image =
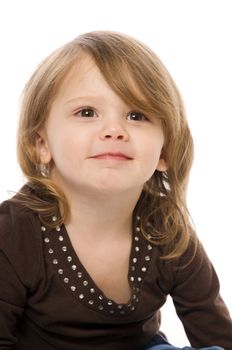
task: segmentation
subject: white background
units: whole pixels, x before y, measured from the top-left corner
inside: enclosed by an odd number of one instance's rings
[[[231,124],[232,108],[232,91],[231,87],[232,75],[232,1],[220,0],[156,0],[131,1],[91,0],[49,0],[45,1],[3,0],[0,4],[0,165],[0,202],[8,197],[8,190],[16,191],[22,184],[23,180],[17,165],[15,154],[15,136],[19,107],[19,98],[24,85],[37,64],[54,49],[84,32],[102,29],[120,31],[136,37],[149,45],[160,56],[176,81],[184,98],[188,116],[195,142],[195,160],[190,181],[188,204],[199,235],[213,263],[220,278],[222,295],[232,313],[231,254],[231,236],[232,160],[231,156],[232,146],[232,128]],[[163,311],[162,327],[172,343],[181,346],[187,345],[188,342],[181,325],[169,300]]]

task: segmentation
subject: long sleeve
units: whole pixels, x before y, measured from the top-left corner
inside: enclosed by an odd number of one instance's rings
[[[23,314],[27,299],[27,295],[32,287],[38,270],[38,266],[35,246],[33,236],[29,229],[28,223],[20,217],[15,217],[6,204],[2,204],[0,210],[0,349],[13,349],[17,339],[17,327],[19,320]],[[32,254],[27,254],[28,250]]]
[[[191,345],[197,348],[218,345],[228,350],[232,350],[232,321],[229,312],[220,295],[220,288],[218,278],[213,266],[200,244],[194,257],[187,267],[183,266],[193,254],[191,247],[186,253],[181,265],[177,271],[175,276],[174,285],[171,294],[178,315],[182,322]]]
[[[17,339],[16,336],[16,331],[18,320],[22,315],[25,303],[26,297],[26,290],[20,281],[7,257],[6,257],[2,251],[0,251],[0,349],[12,349]]]

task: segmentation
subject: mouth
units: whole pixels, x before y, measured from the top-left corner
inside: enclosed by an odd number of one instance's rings
[[[92,156],[91,158],[97,159],[112,160],[130,160],[134,159],[124,153],[118,152],[105,152],[107,153],[103,153]]]

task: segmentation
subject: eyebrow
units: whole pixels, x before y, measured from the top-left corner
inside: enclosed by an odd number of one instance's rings
[[[84,100],[88,100],[103,101],[104,99],[104,97],[98,96],[92,95],[94,96],[88,95],[90,96],[81,96],[75,97],[65,102],[67,103],[64,104],[70,104]]]

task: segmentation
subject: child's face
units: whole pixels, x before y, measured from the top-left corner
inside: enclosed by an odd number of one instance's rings
[[[145,118],[142,114],[125,104],[123,100],[119,98],[106,82],[94,62],[89,56],[85,55],[82,59],[67,76],[61,86],[51,107],[46,126],[39,134],[40,136],[37,141],[37,147],[41,162],[46,163],[51,162],[51,177],[57,185],[61,187],[66,194],[83,193],[113,193],[124,191],[142,190],[144,183],[151,177],[155,170],[166,170],[165,161],[160,157],[164,141],[164,137],[161,123],[158,119],[153,121]]]

